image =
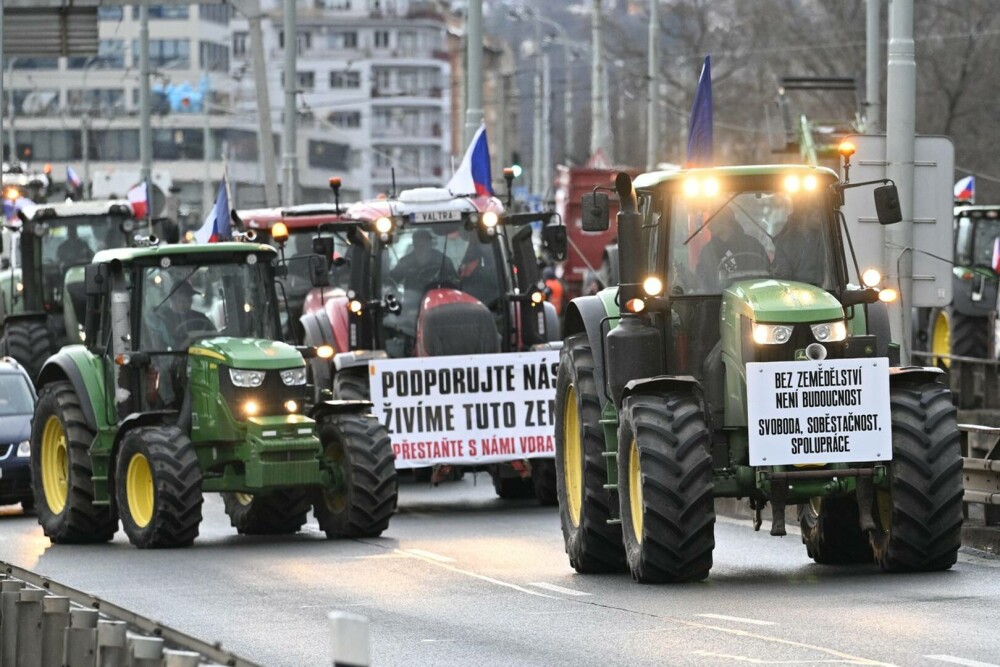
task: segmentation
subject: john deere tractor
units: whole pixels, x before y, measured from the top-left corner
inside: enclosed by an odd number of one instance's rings
[[[890,341],[886,303],[896,296],[873,271],[865,271],[863,288],[849,254],[840,207],[850,185],[825,168],[770,165],[686,170],[617,177],[621,283],[594,296],[575,299],[567,309],[556,399],[556,466],[562,528],[571,565],[581,573],[628,569],[639,582],[681,582],[705,579],[713,565],[715,497],[748,499],[759,529],[762,507],[771,503],[771,535],[786,535],[786,507],[795,505],[808,554],[818,563],[876,562],[886,571],[947,569],[956,561],[962,518],[962,463],[954,407],[938,368],[899,366],[899,348]],[[874,192],[880,222],[888,224],[901,219],[895,185],[882,183]],[[585,196],[584,228],[598,230],[608,225],[606,193]]]
[[[101,249],[125,247],[138,224],[127,201],[69,202],[61,204],[29,205],[19,211],[19,220],[8,229],[11,246],[4,268],[0,272],[0,354],[12,356],[22,364],[34,381],[46,359],[63,345],[80,342],[84,321],[84,301],[83,268]]]
[[[284,270],[270,246],[245,242],[157,247],[147,240],[146,247],[100,251],[86,268],[86,343],[68,346],[45,362],[38,379],[40,389],[31,438],[33,480],[39,520],[47,536],[55,543],[107,541],[116,533],[119,517],[130,542],[139,547],[189,546],[199,533],[203,492],[221,492],[230,520],[241,534],[294,533],[305,523],[310,506],[327,537],[379,535],[387,526],[396,503],[396,478],[389,438],[365,402],[324,402],[308,406],[304,354],[312,351],[281,343],[274,275]]]

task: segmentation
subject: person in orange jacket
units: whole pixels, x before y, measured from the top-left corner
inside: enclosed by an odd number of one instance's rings
[[[554,305],[557,314],[561,315],[562,302],[563,298],[563,286],[556,276],[555,270],[551,267],[546,267],[543,271],[543,279],[545,287],[545,292],[547,300]]]

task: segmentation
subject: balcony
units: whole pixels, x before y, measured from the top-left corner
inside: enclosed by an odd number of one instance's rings
[[[429,124],[425,125],[421,125],[415,128],[408,128],[400,126],[376,127],[372,128],[372,137],[376,139],[386,139],[422,141],[433,141],[437,144],[437,140],[441,138],[443,134],[442,127],[438,124]]]

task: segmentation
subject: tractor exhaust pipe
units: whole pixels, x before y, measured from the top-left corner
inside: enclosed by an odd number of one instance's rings
[[[617,215],[620,265],[619,301],[622,306],[637,298],[641,298],[640,288],[644,275],[646,253],[642,246],[642,219],[637,210],[637,199],[632,180],[628,174],[619,171],[615,179],[615,188],[619,197],[620,209]],[[621,313],[625,316],[628,312],[624,307]]]

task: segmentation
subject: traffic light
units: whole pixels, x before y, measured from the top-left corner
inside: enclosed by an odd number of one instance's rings
[[[515,178],[519,178],[523,172],[523,169],[521,165],[520,155],[518,151],[513,151],[511,157],[511,169],[513,170],[513,174]]]

